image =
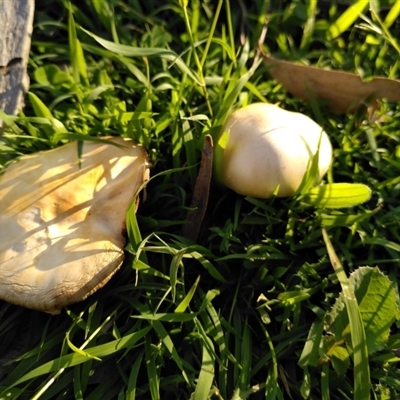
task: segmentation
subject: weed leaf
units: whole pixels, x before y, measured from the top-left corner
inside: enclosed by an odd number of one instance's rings
[[[383,348],[388,340],[391,326],[398,316],[399,310],[397,295],[390,280],[376,267],[360,267],[350,275],[350,284],[354,289],[365,331],[369,355]],[[348,340],[350,333],[348,326],[348,318],[344,308],[344,294],[342,293],[337,300],[327,318],[327,330],[335,335],[336,341],[339,341],[344,338]]]

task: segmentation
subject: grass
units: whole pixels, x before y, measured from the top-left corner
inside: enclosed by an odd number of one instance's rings
[[[399,76],[397,1],[357,1],[357,13],[343,2],[309,1],[238,2],[226,0],[204,1],[63,1],[37,0],[29,70],[31,85],[26,107],[18,117],[2,116],[8,125],[0,141],[0,164],[4,169],[12,157],[54,147],[71,140],[108,135],[130,136],[147,148],[153,165],[152,176],[137,214],[128,213],[128,241],[124,265],[105,287],[83,302],[66,308],[60,315],[52,316],[1,303],[0,352],[7,361],[0,382],[0,399],[268,399],[400,399],[398,299],[400,239],[399,177],[400,159],[400,105],[383,101],[372,119],[360,113],[338,116],[292,97],[272,78],[257,57],[257,45],[268,12],[268,30],[264,48],[278,58],[355,72],[365,76]],[[230,110],[258,101],[268,101],[318,119],[332,140],[335,159],[328,178],[332,181],[366,183],[372,190],[372,198],[362,205],[336,210],[306,207],[296,198],[262,200],[239,196],[212,181],[206,216],[196,244],[181,235],[191,200],[205,134],[216,135]],[[374,279],[366,279],[362,266],[380,267]],[[378,315],[387,325],[380,324],[370,315],[392,307]],[[383,337],[371,347],[369,340],[379,333]],[[384,290],[395,294],[384,299],[377,299]],[[375,278],[381,283],[377,291],[370,288]]]

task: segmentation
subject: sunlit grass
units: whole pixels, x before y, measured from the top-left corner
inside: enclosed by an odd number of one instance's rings
[[[389,0],[372,14],[359,2],[366,14],[361,18],[340,2],[285,2],[175,1],[57,1],[36,1],[36,16],[29,69],[31,85],[25,110],[17,117],[0,115],[8,126],[0,142],[0,164],[5,167],[16,156],[58,146],[70,140],[109,135],[129,136],[148,148],[154,178],[148,183],[136,216],[131,209],[127,216],[128,241],[124,266],[105,287],[81,303],[66,308],[59,316],[50,316],[2,303],[0,311],[1,399],[247,399],[393,399],[400,396],[397,365],[400,345],[397,305],[392,309],[394,321],[387,343],[371,355],[362,336],[344,343],[333,343],[326,319],[340,293],[350,294],[347,277],[360,266],[378,266],[398,292],[400,241],[399,175],[400,161],[400,106],[383,101],[372,119],[360,114],[337,117],[324,108],[320,108],[321,123],[333,142],[334,162],[328,178],[336,182],[355,182],[369,185],[373,197],[362,205],[338,210],[307,208],[298,198],[262,200],[239,196],[213,182],[206,216],[196,244],[181,236],[198,170],[204,136],[209,133],[216,138],[230,110],[250,103],[265,100],[314,117],[314,107],[290,96],[268,74],[257,54],[257,45],[269,10],[265,49],[280,58],[359,73],[395,77],[398,70],[398,4]],[[344,269],[340,274],[331,266],[325,241],[331,244]],[[351,298],[351,331],[364,329],[357,315],[357,301]],[[342,347],[350,356],[338,360]],[[330,241],[323,237],[321,226],[325,226]]]

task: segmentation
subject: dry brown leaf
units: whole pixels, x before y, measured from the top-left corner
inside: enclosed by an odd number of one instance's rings
[[[210,184],[212,175],[213,163],[213,143],[211,135],[205,135],[201,163],[194,190],[191,205],[192,210],[187,213],[186,222],[183,228],[183,236],[184,236],[193,241],[197,240],[208,203]]]
[[[276,59],[269,55],[263,54],[264,62],[268,68],[268,71],[273,78],[280,82],[285,89],[293,95],[304,100],[309,100],[310,91],[316,99],[327,103],[330,108],[334,113],[341,114],[355,111],[362,105],[376,108],[378,99],[386,99],[390,101],[400,101],[400,81],[381,77],[376,77],[372,80],[364,83],[359,76],[355,74],[342,71],[327,70]]]
[[[130,203],[144,180],[148,179],[149,170],[145,150],[128,139],[112,138],[118,146],[108,143],[84,142],[81,160],[78,159],[77,143],[73,142],[56,149],[25,156],[9,166],[0,181],[0,298],[14,304],[55,314],[65,305],[81,301],[106,283],[121,265],[124,258],[125,239],[124,235],[126,212]]]

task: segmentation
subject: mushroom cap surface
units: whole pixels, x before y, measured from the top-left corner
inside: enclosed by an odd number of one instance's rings
[[[126,211],[142,184],[150,176],[146,151],[129,139],[117,138],[105,138],[115,143],[84,141],[80,160],[76,141],[55,149],[24,156],[9,166],[0,178],[0,298],[11,303],[54,314],[58,314],[63,306],[83,300],[106,283],[121,265],[124,258]]]
[[[317,151],[319,144],[319,169],[320,179],[327,171],[332,161],[332,147],[328,136],[318,124],[304,114],[288,111],[274,105],[265,103],[255,103],[237,110],[228,117],[222,132],[229,131],[229,138],[222,156],[222,183],[242,195],[263,198],[270,198],[279,185],[277,197],[284,197],[293,195],[301,184],[309,163]]]

